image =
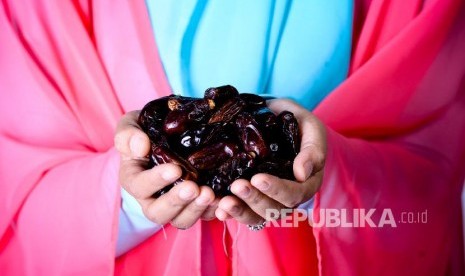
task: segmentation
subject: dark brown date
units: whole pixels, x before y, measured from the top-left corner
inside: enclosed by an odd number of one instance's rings
[[[156,128],[157,129],[161,129],[166,116],[170,110],[167,105],[168,102],[171,96],[167,96],[151,101],[144,106],[139,115],[138,119],[138,123],[146,133],[150,127]]]
[[[208,123],[210,124],[222,122],[225,123],[232,121],[232,120],[238,113],[242,111],[246,104],[243,100],[237,97],[230,99],[222,106],[213,113],[210,118]]]
[[[188,162],[165,146],[160,146],[153,144],[152,147],[151,157],[150,155],[151,162],[154,166],[162,164],[171,163],[180,166],[182,170],[182,174],[181,178],[177,180],[174,184],[175,185],[185,180],[197,181],[198,177],[198,173],[196,169]],[[159,192],[155,193],[153,197],[157,197],[161,195]],[[166,190],[171,185],[164,188],[164,193],[170,189]]]
[[[138,118],[138,122],[151,140],[151,152],[149,158],[148,169],[160,164],[171,163],[178,165],[182,170],[182,176],[178,180],[155,193],[153,197],[158,197],[169,191],[173,186],[185,180],[191,180],[196,182],[200,185],[206,185],[212,188],[216,196],[220,197],[231,194],[229,188],[232,182],[239,178],[251,179],[254,174],[261,173],[268,173],[282,178],[294,180],[293,169],[293,160],[300,150],[300,135],[298,122],[291,112],[285,111],[277,116],[267,107],[265,99],[257,95],[248,93],[239,94],[234,87],[228,85],[206,89],[203,99],[171,95],[152,101],[145,105]]]
[[[256,172],[259,173],[265,173],[269,174],[274,175],[280,178],[292,180],[295,180],[293,172],[293,162],[289,160],[276,159],[271,161],[266,161],[260,164],[256,167]]]
[[[224,85],[226,86],[215,87],[209,88],[205,91],[204,96],[205,99],[209,99],[213,100],[218,107],[222,105],[228,101],[228,100],[233,98],[239,96],[239,93],[236,88],[230,85]]]
[[[170,111],[167,115],[164,124],[164,130],[166,134],[171,135],[176,134],[180,134],[186,130],[189,127],[196,123],[201,123],[208,119],[207,116],[210,110],[216,106],[212,100],[195,100],[197,101],[192,101],[186,104],[183,108]]]
[[[202,142],[205,136],[207,131],[208,125],[203,124],[198,126],[197,126],[187,130],[183,133],[181,135],[179,140],[181,145],[187,150],[197,148]]]
[[[301,140],[299,130],[298,123],[292,112],[286,111],[282,111],[278,116],[278,120],[282,127],[282,135],[284,140],[292,154],[291,157],[292,158],[296,156],[300,150],[300,146]]]
[[[168,143],[167,139],[162,130],[153,126],[150,126],[148,130],[146,132],[149,137],[149,138],[153,144],[167,146],[169,146]]]
[[[260,107],[252,112],[252,115],[254,119],[260,127],[262,129],[267,129],[276,125],[277,125],[277,118],[275,114],[267,107]]]
[[[152,195],[153,198],[157,198],[168,192],[176,185],[182,182],[178,180],[178,181],[175,182],[171,184],[166,186],[158,191]]]
[[[262,132],[259,131],[259,127],[257,123],[254,119],[251,114],[247,113],[243,113],[238,116],[236,123],[236,127],[239,134],[242,145],[245,151],[250,152],[255,152],[260,158],[264,158],[269,154],[268,147],[263,136]]]
[[[263,98],[255,94],[247,93],[242,93],[238,95],[242,100],[246,102],[249,108],[254,109],[264,107],[266,107],[266,100]]]
[[[238,145],[232,143],[224,142],[218,142],[218,143],[211,145],[205,147],[191,154],[188,158],[188,160],[192,166],[199,170],[208,170],[213,168],[219,163],[223,163],[229,158],[233,156],[237,153],[239,149]]]
[[[192,127],[192,128],[187,130],[179,136],[178,142],[172,143],[172,147],[178,149],[183,153],[189,154],[194,151],[200,147],[218,142],[225,141],[231,141],[235,143],[237,140],[235,136],[237,135],[235,128],[232,124],[215,123],[213,124],[204,124]]]
[[[252,174],[252,170],[255,165],[255,154],[253,153],[249,154],[242,151],[226,161],[216,169],[207,182],[207,185],[211,187],[217,196],[225,196],[231,194],[229,188],[233,181],[239,178],[243,178],[250,179]]]
[[[152,150],[151,157],[155,165],[158,165],[168,163],[172,163],[180,166],[183,171],[182,180],[189,180],[196,181],[198,177],[197,170],[193,167],[185,160],[181,157],[167,148],[163,146],[159,146],[153,145]]]
[[[234,135],[233,128],[231,124],[215,123],[213,124],[208,124],[206,130],[204,134],[204,138],[201,142],[200,145],[205,145],[217,142],[219,141],[234,140]]]
[[[169,109],[172,110],[182,109],[189,103],[196,100],[200,100],[199,99],[190,97],[185,97],[177,95],[171,95],[167,103]]]

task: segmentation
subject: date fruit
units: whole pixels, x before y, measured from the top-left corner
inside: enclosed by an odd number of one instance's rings
[[[200,170],[207,170],[215,168],[216,164],[219,162],[224,162],[231,157],[232,157],[237,153],[239,149],[238,145],[231,143],[220,142],[215,144],[207,146],[191,154],[188,158],[188,160],[193,167]]]
[[[231,194],[229,187],[234,180],[241,178],[250,180],[253,175],[259,173],[266,173],[287,179],[294,180],[293,169],[293,161],[300,149],[300,134],[297,120],[291,112],[285,111],[277,115],[267,107],[265,99],[257,95],[248,93],[240,93],[231,85],[206,89],[203,98],[184,97],[177,95],[171,95],[157,99],[146,104],[139,115],[138,122],[151,141],[148,168],[165,163],[173,163],[179,165],[183,172],[180,179],[156,192],[153,196],[158,197],[169,191],[173,186],[185,180],[191,180],[201,185],[206,185],[212,188],[216,195],[220,197]]]

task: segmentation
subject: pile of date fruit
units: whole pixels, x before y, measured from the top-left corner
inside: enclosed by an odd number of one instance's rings
[[[277,115],[267,107],[265,99],[255,94],[240,93],[233,86],[227,85],[207,89],[203,98],[194,98],[175,95],[166,96],[152,101],[146,104],[140,113],[138,123],[151,140],[148,168],[165,163],[172,163],[180,166],[183,172],[180,179],[156,192],[153,196],[158,197],[170,190],[173,186],[185,180],[191,180],[201,185],[206,185],[212,188],[216,196],[220,197],[231,194],[229,187],[234,180],[241,178],[249,180],[257,173],[268,173],[284,179],[294,180],[293,167],[293,161],[300,149],[300,136],[298,122],[290,111],[284,111]]]

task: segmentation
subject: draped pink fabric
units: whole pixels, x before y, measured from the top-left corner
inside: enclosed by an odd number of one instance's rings
[[[1,116],[0,151],[0,270],[2,275],[52,275],[75,274],[108,275],[114,270],[114,253],[119,205],[118,155],[112,147],[114,130],[119,117],[129,110],[138,109],[149,100],[170,91],[157,55],[152,37],[148,36],[150,28],[142,0],[134,6],[122,1],[15,1],[0,1],[0,112]]]
[[[318,256],[319,275],[463,275],[463,244],[461,236],[460,193],[464,177],[465,151],[465,16],[463,0],[358,1],[351,76],[317,107],[314,113],[328,125],[328,155],[324,182],[316,198],[315,217],[322,209],[391,208],[396,218],[404,211],[428,211],[428,224],[398,224],[396,228],[313,228],[303,224],[296,229],[270,228],[255,234],[232,221],[227,222],[227,257],[223,252],[222,235],[223,225],[217,222],[203,222],[184,232],[166,226],[166,240],[162,231],[117,260],[115,269],[114,251],[119,204],[118,155],[112,147],[114,127],[120,116],[128,111],[141,108],[145,102],[171,92],[157,53],[143,1],[47,1],[5,0],[0,2],[0,269],[1,275],[124,274],[200,274],[209,261],[219,264],[217,274],[256,275],[307,275],[316,273]],[[211,239],[214,256],[206,256],[203,242]]]
[[[465,170],[465,38],[465,13],[462,1],[372,1],[354,51],[350,77],[327,98],[314,112],[329,126],[328,141],[329,150],[326,168],[326,177],[316,200],[315,214],[318,218],[320,208],[352,209],[363,208],[376,208],[375,221],[379,220],[380,210],[391,208],[398,223],[404,211],[427,211],[429,221],[425,224],[397,224],[397,228],[314,228],[319,250],[320,273],[326,275],[464,275],[462,229],[460,199]]]

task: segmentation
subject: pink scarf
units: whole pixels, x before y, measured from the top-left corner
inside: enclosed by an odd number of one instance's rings
[[[328,126],[329,150],[324,183],[316,198],[315,214],[324,209],[390,208],[398,219],[403,211],[428,211],[428,222],[424,224],[397,224],[397,228],[313,228],[305,224],[298,228],[270,228],[255,234],[232,221],[227,222],[227,257],[222,251],[222,223],[203,222],[184,232],[166,226],[166,237],[160,232],[117,260],[115,269],[114,252],[119,205],[118,156],[112,147],[114,127],[120,116],[130,110],[139,109],[149,100],[170,93],[150,28],[144,1],[47,1],[7,0],[0,2],[0,268],[2,275],[125,274],[200,274],[205,260],[217,263],[218,274],[231,273],[238,275],[290,275],[317,274],[317,261],[320,275],[424,275],[463,274],[463,245],[461,235],[460,193],[464,177],[465,147],[465,11],[461,0],[388,0],[358,1],[355,23],[353,59],[349,78],[318,106],[315,112]],[[204,256],[201,239],[212,239],[213,256]]]

